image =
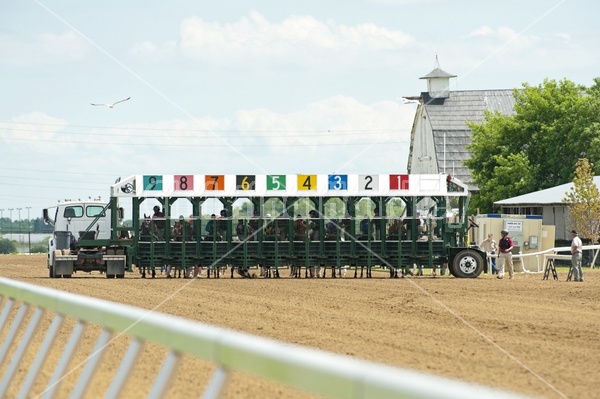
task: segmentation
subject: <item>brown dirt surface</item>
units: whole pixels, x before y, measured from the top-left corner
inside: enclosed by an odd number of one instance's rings
[[[45,256],[0,255],[0,276],[65,291],[146,308],[256,335],[424,372],[500,388],[542,398],[600,398],[597,375],[600,363],[600,301],[600,271],[584,268],[585,282],[566,282],[566,269],[559,270],[560,281],[543,280],[541,274],[517,274],[514,280],[497,280],[495,276],[483,275],[476,279],[458,279],[448,276],[389,279],[382,273],[374,273],[373,279],[353,279],[351,273],[340,279],[290,279],[286,270],[280,279],[244,279],[240,278],[200,279],[141,279],[137,272],[127,274],[123,280],[106,279],[100,274],[77,273],[70,279],[48,279]],[[310,396],[286,387],[251,376],[234,373],[225,393],[226,398],[305,398]],[[184,357],[166,397],[199,397],[215,367],[210,362]],[[165,350],[148,344],[128,379],[122,397],[133,398],[146,396],[164,359]],[[129,343],[127,338],[120,336],[113,340],[87,392],[87,397],[103,396]],[[97,336],[99,329],[89,326],[86,330],[77,355],[69,367],[73,372],[60,385],[57,397],[67,397]],[[35,388],[37,394],[42,392],[60,355],[61,345],[57,345],[50,354],[42,375],[37,378]],[[26,374],[26,368],[21,368],[13,379],[7,397],[15,397]],[[52,319],[49,315],[44,317],[31,345],[39,345]],[[61,330],[60,342],[66,342],[74,322],[70,321]],[[23,362],[31,361],[35,353],[31,349]],[[0,369],[1,376],[8,366],[6,360]],[[7,329],[0,332],[3,341]]]

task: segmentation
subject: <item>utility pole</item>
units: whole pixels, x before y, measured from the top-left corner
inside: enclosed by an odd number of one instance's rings
[[[10,226],[9,224],[10,230],[10,240],[12,240],[12,214],[13,208],[9,208],[8,210],[10,213]]]
[[[18,223],[17,225],[18,229],[19,243],[22,244],[23,238],[21,232],[22,234],[21,227],[21,212],[22,208],[16,208],[16,209],[18,212]]]
[[[27,208],[26,206],[27,212],[27,216],[28,234],[28,245],[29,253],[31,256],[31,230],[30,211],[31,207],[29,205]]]

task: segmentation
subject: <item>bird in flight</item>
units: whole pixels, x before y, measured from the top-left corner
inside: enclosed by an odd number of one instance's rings
[[[128,98],[121,100],[115,102],[111,104],[99,104],[91,103],[91,105],[96,106],[105,106],[109,108],[112,108],[117,104],[128,100],[132,97],[128,97]]]

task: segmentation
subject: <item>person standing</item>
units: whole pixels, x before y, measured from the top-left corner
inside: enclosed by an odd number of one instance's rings
[[[479,248],[485,251],[490,255],[495,255],[497,250],[497,243],[493,238],[493,234],[489,233],[486,240],[483,241],[479,246]],[[494,274],[498,274],[498,270],[496,266],[496,256],[491,256],[493,257],[489,257],[491,265],[491,271],[492,275]]]
[[[508,236],[508,230],[502,230],[501,233],[502,237],[499,242],[499,255],[498,260],[499,264],[498,269],[498,274],[497,278],[502,279],[504,275],[505,269],[505,265],[508,271],[510,280],[514,278],[514,270],[512,258],[512,251],[514,244],[512,238]]]
[[[578,235],[576,229],[571,231],[572,238],[571,247],[572,259],[572,263],[571,267],[573,275],[573,280],[576,281],[583,282],[582,259],[582,242]]]

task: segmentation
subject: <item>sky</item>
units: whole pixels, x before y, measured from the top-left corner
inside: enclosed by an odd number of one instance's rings
[[[138,174],[377,174],[406,173],[415,104],[404,103],[402,97],[417,96],[428,87],[422,78],[437,66],[458,77],[450,81],[452,90],[509,89],[542,84],[545,79],[567,79],[589,87],[600,74],[600,30],[597,20],[600,2],[577,0],[549,1],[394,0],[214,1],[170,0],[75,2],[42,0],[0,1],[0,211],[2,217],[39,218],[43,208],[55,206],[60,199],[108,198],[115,179]],[[110,108],[90,103],[111,103],[128,97],[132,99]]]

